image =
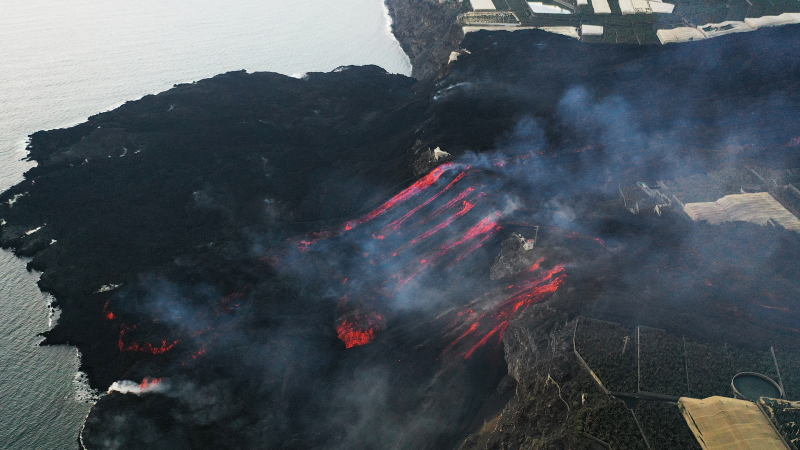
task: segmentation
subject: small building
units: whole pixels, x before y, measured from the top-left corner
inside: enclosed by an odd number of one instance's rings
[[[470,3],[474,11],[475,10],[497,10],[492,0],[470,0]]]
[[[648,2],[650,8],[653,13],[660,13],[671,14],[673,11],[675,6],[674,4],[658,1],[652,1],[652,0]]]
[[[581,36],[602,36],[604,31],[603,26],[593,25],[587,25],[583,24],[585,25],[581,25]]]
[[[678,27],[671,29],[661,29],[656,32],[659,41],[663,44],[687,42],[706,39],[705,35],[700,31],[692,27]]]
[[[564,26],[557,26],[553,27],[539,27],[538,29],[552,33],[566,36],[577,39],[580,39],[580,36],[576,27]]]
[[[777,16],[765,16],[758,18],[745,18],[744,21],[747,25],[755,29],[766,27],[772,27],[800,23],[800,13],[784,13]]]
[[[607,0],[591,0],[592,7],[595,14],[609,14],[612,12]]]
[[[693,221],[706,221],[710,224],[718,224],[730,221],[744,221],[762,225],[778,224],[788,230],[800,232],[800,220],[784,207],[767,192],[728,195],[714,202],[685,203],[684,210]]]
[[[622,15],[635,14],[666,13],[672,13],[674,9],[674,4],[653,0],[618,0]]]
[[[748,401],[717,396],[704,399],[680,398],[679,406],[689,427],[704,450],[714,449],[739,450],[790,450],[781,437],[755,403]]]
[[[527,2],[528,5],[532,12],[538,14],[571,14],[575,6],[571,6],[571,9],[566,9],[560,6],[550,4],[546,4],[542,2]]]

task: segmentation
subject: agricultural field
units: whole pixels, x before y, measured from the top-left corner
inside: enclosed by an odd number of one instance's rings
[[[673,403],[653,401],[640,401],[634,412],[641,426],[651,450],[672,450],[676,449],[689,450],[700,450],[701,448],[685,421],[677,405]]]
[[[800,400],[800,355],[796,352],[791,352],[781,348],[775,348],[776,356],[781,373],[783,384],[786,394],[786,398],[790,400]]]
[[[699,26],[708,23],[717,23],[729,20],[742,20],[746,17],[759,17],[767,15],[778,15],[784,12],[795,12],[800,11],[800,3],[793,0],[728,0],[724,1],[712,0],[669,0],[676,5],[673,14],[662,14],[658,21],[666,23],[685,20]]]
[[[607,389],[611,391],[633,393],[637,392],[637,379],[636,342],[634,330],[612,323],[583,318],[579,321],[575,341],[576,349]]]
[[[698,398],[704,398],[716,396],[734,397],[731,385],[732,374],[730,372],[730,363],[727,350],[723,346],[701,343],[687,339],[686,344],[689,385],[689,397]]]
[[[777,374],[773,360],[770,351],[756,352],[751,351],[729,346],[727,347],[732,375],[742,372],[756,372],[768,376],[777,382]]]
[[[646,446],[633,416],[630,411],[621,400],[611,397],[607,403],[595,409],[582,410],[576,419],[576,425],[578,429],[609,444],[615,449],[646,450]]]
[[[682,337],[665,333],[664,331],[641,326],[639,330],[639,374],[640,378],[639,389],[643,391],[680,397],[688,395],[687,386],[686,362],[684,355],[684,347]]]
[[[618,0],[608,0],[612,14],[595,14],[591,4],[582,7],[570,14],[533,14],[525,0],[491,0],[498,11],[512,11],[519,17],[522,26],[542,27],[551,26],[578,26],[582,24],[603,25],[604,33],[600,36],[587,36],[582,39],[588,42],[601,43],[625,43],[645,45],[660,43],[656,35],[656,30],[681,26],[700,26],[711,23],[719,23],[727,20],[742,21],[745,17],[753,18],[790,12],[800,12],[800,1],[790,0],[669,0],[675,7],[672,14],[622,14]]]

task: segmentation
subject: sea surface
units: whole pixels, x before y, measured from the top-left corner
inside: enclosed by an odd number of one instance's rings
[[[0,192],[19,182],[32,163],[24,161],[27,136],[38,130],[65,127],[82,122],[90,115],[117,107],[123,102],[168,89],[178,83],[189,82],[232,70],[271,71],[295,76],[312,71],[329,71],[343,65],[376,64],[393,73],[411,74],[410,62],[391,33],[389,19],[382,0],[291,0],[240,0],[236,2],[217,0],[72,0],[3,0],[0,4]],[[41,338],[36,335],[49,329],[59,314],[49,308],[50,298],[37,289],[38,274],[25,271],[25,261],[0,250],[0,449],[24,450],[77,448],[77,434],[96,394],[89,391],[79,369],[79,354],[73,347],[38,347]]]

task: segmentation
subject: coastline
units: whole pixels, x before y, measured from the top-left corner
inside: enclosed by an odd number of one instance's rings
[[[134,7],[118,8],[106,8],[107,4],[84,2],[65,8],[50,8],[39,10],[39,2],[33,2],[24,7],[10,6],[9,13],[1,22],[10,24],[0,32],[9,44],[2,53],[7,56],[8,70],[2,80],[9,80],[14,87],[6,93],[21,92],[26,94],[4,96],[6,109],[2,112],[7,119],[1,127],[6,139],[0,142],[3,152],[2,156],[7,162],[4,168],[0,192],[26,181],[24,174],[37,165],[28,159],[28,134],[37,130],[64,129],[85,123],[90,115],[116,110],[129,100],[137,100],[152,92],[168,89],[175,83],[189,81],[217,74],[228,68],[248,67],[253,63],[265,68],[271,59],[265,58],[265,54],[276,55],[282,70],[301,63],[307,70],[314,68],[312,58],[304,58],[310,62],[276,52],[262,52],[265,30],[263,21],[250,7],[247,20],[237,22],[233,40],[224,46],[224,57],[216,58],[218,64],[197,64],[202,58],[159,62],[164,52],[148,53],[147,62],[141,56],[132,66],[128,64],[135,52],[154,50],[146,44],[159,40],[158,49],[163,50],[171,44],[158,33],[149,33],[145,24],[140,33],[126,26],[141,17],[141,8]],[[41,338],[37,334],[48,332],[46,328],[37,329],[28,334],[37,340],[36,347],[20,356],[20,360],[30,361],[43,352],[54,355],[69,346],[75,347],[75,353],[69,348],[70,367],[74,361],[75,373],[62,374],[60,383],[29,382],[15,392],[22,400],[16,404],[25,404],[24,388],[34,389],[27,398],[39,398],[37,392],[58,391],[63,387],[70,389],[70,393],[42,398],[39,402],[54,405],[58,411],[67,411],[75,395],[82,398],[82,389],[76,385],[75,377],[80,378],[80,370],[86,370],[86,363],[82,358],[74,359],[81,340],[69,339]],[[44,414],[38,419],[29,411],[16,417],[9,413],[12,425],[30,423],[38,424],[25,435],[46,437],[52,434],[47,428],[53,428],[56,433],[68,434],[71,441],[64,445],[59,439],[30,446],[28,438],[14,441],[26,448],[71,448],[74,431],[62,424],[70,421]],[[65,31],[61,50],[55,49],[56,59],[71,58],[77,63],[61,67],[54,74],[48,70],[53,58],[42,51],[53,47],[37,45],[47,41],[48,32],[58,32]],[[381,30],[371,31],[380,43],[385,42],[383,29],[388,27],[381,10],[373,3],[369,5],[368,22]],[[73,30],[81,28],[92,29],[96,36],[104,36],[105,45],[84,40],[75,41]],[[44,319],[45,326],[54,316],[50,307],[41,313],[36,303],[36,315],[21,318],[21,323],[39,324]],[[57,292],[44,279],[44,291],[38,287],[36,280],[25,282],[23,293],[32,288],[35,292],[27,296],[32,299],[44,292]],[[260,51],[236,54],[239,47],[247,42],[239,40],[248,29],[255,38],[247,40]],[[8,442],[16,437],[12,428],[1,430],[0,447],[17,448]],[[396,72],[411,72],[393,62],[399,58],[391,56],[380,59],[380,65],[387,63]],[[52,306],[59,310],[58,303],[74,311],[75,303],[52,295]],[[13,256],[10,264],[24,272],[28,259]],[[137,48],[115,45],[126,38],[144,44]],[[354,51],[356,58],[360,61],[369,62],[375,56],[365,52]],[[112,27],[99,26],[120,21],[124,22],[121,27],[113,29],[109,40],[104,32]],[[16,380],[23,380],[26,373],[16,375],[10,363],[5,373]],[[114,46],[113,51],[93,54],[90,50]],[[20,71],[24,76],[14,76],[14,63],[24,64]],[[343,17],[358,17],[363,15],[342,10]],[[379,48],[388,47],[392,56],[401,49],[394,50],[395,42]],[[28,21],[23,33],[16,25],[22,25],[17,19]],[[103,11],[110,12],[101,20],[94,20]],[[37,381],[50,380],[49,374],[37,377]],[[17,336],[14,342],[27,341],[27,336]],[[181,26],[170,27],[173,38]],[[218,46],[205,42],[202,47],[213,49]],[[26,333],[15,324],[9,330]],[[52,372],[51,364],[42,364],[45,371]],[[4,298],[5,305],[17,304],[9,298]],[[229,12],[237,9],[224,4],[224,11]],[[65,25],[73,20],[84,26]],[[153,76],[150,59],[158,72]],[[18,249],[18,256],[23,256],[26,250]],[[299,53],[310,51],[302,45]],[[45,90],[39,81],[46,79]],[[65,398],[68,403],[64,405],[58,402]],[[82,51],[84,44],[89,44],[87,51]],[[119,72],[136,75],[127,77]],[[86,85],[93,77],[96,82]],[[240,10],[249,10],[245,4]],[[185,33],[190,35],[197,27]],[[69,17],[76,12],[79,17]],[[193,53],[181,51],[181,55]],[[204,35],[197,42],[203,42]],[[6,350],[14,348],[10,344]]]
[[[440,62],[436,64],[435,59],[431,57],[429,53],[421,53],[417,50],[415,58],[420,61],[420,65],[424,66],[417,70],[416,65],[414,66],[415,74],[418,78],[430,80],[442,72],[443,64]],[[426,39],[434,39],[432,36],[441,28],[432,27],[424,28],[410,29],[406,29],[407,37],[405,38],[406,46],[412,50],[422,41]],[[66,297],[77,295],[89,296],[88,292],[72,291],[66,295],[63,294],[63,289],[56,286],[45,281],[42,285],[43,289],[54,293],[61,292],[62,302],[71,306],[75,306],[74,301]],[[102,122],[97,121],[99,116],[108,116],[115,111],[109,111],[109,112],[97,115],[97,117],[90,118],[89,126],[85,127],[70,127],[73,128],[81,128],[80,133],[78,134],[91,133],[90,128],[97,126]],[[34,245],[22,246],[19,248],[20,254],[25,254],[32,255],[37,254],[44,249],[39,243]],[[93,305],[91,307],[93,310],[92,314],[99,312],[102,302],[107,300],[112,294],[108,294],[108,297],[104,296],[92,300]],[[51,344],[68,343],[77,342],[67,338],[60,340],[54,336],[51,341],[48,334],[48,341],[46,341],[45,345]],[[52,270],[48,266],[46,262],[40,262],[35,264],[31,264],[30,267],[44,270],[46,274],[48,270]],[[410,132],[405,138],[403,145],[398,145],[397,148],[402,148],[406,146],[411,149],[412,135]],[[46,145],[41,147],[37,147],[37,151],[40,155],[44,155],[43,161],[51,155],[47,155],[48,150]],[[100,319],[98,322],[90,323],[90,326],[95,327],[104,327],[107,331],[108,325]],[[94,282],[108,282],[115,281],[130,282],[132,283],[136,281],[131,277],[124,280],[91,280]],[[459,45],[455,44],[455,48],[448,48],[443,45],[441,49],[437,50],[437,54],[446,52],[447,55]],[[409,5],[400,3],[403,0],[396,0],[394,10],[396,12],[402,10],[403,7]],[[54,167],[47,168],[43,167],[40,167],[40,174],[47,174],[49,170],[54,169]],[[67,138],[64,142],[72,141],[74,136]],[[271,131],[278,130],[280,127],[269,124],[275,128]],[[142,102],[143,99],[134,103],[144,104],[148,102]],[[403,83],[401,83],[405,89],[411,89]],[[387,6],[387,11],[391,13],[392,9]],[[50,230],[45,228],[44,231],[49,234]],[[449,41],[451,46],[455,39],[454,39]],[[88,134],[81,136],[81,138],[87,137]],[[106,126],[107,122],[103,122],[102,125]],[[129,105],[128,110],[134,107]],[[25,224],[32,226],[36,224]],[[18,242],[23,242],[24,238]],[[92,285],[92,289],[97,286]],[[147,96],[150,97],[159,97],[157,96]],[[169,264],[168,261],[163,264]],[[51,271],[49,276],[53,275]],[[402,31],[403,27],[399,26]],[[388,2],[394,0],[386,0]],[[70,145],[74,145],[73,141]],[[27,244],[31,244],[29,240]],[[446,56],[444,61],[447,61]],[[411,95],[410,90],[408,95]],[[435,141],[432,138],[431,142]],[[92,290],[92,295],[95,293]],[[460,37],[458,41],[460,44]],[[80,445],[83,445],[82,441]]]
[[[447,65],[450,53],[459,49],[460,43],[464,36],[460,26],[456,20],[457,16],[467,10],[465,3],[455,1],[435,2],[424,0],[385,0],[384,4],[392,20],[391,28],[393,34],[410,60],[412,67],[412,76],[420,80],[427,79],[434,79],[442,74]]]

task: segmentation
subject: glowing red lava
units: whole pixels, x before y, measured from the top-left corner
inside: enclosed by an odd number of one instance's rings
[[[528,270],[530,272],[534,272],[538,270],[539,270],[541,264],[545,259],[546,258],[542,257],[534,263]]]
[[[552,269],[544,272],[538,277],[518,284],[516,290],[507,300],[488,311],[474,318],[472,313],[465,322],[455,326],[460,329],[469,324],[468,328],[459,335],[449,346],[454,347],[469,336],[481,337],[463,353],[464,360],[470,358],[474,352],[486,344],[492,337],[497,336],[499,341],[514,318],[532,304],[536,303],[542,300],[548,295],[556,292],[563,283],[566,276],[563,265],[558,265]],[[544,260],[542,259],[533,266],[537,267]],[[481,335],[480,329],[489,330]],[[471,306],[469,312],[473,311]]]
[[[452,243],[447,243],[442,246],[440,251],[437,255],[437,257],[458,246],[479,236],[489,233],[493,233],[500,228],[496,221],[490,217],[486,217],[467,231],[460,239]],[[501,214],[497,213],[498,217]]]
[[[428,223],[440,215],[445,211],[457,205],[476,189],[473,187],[468,187],[457,196],[449,201],[444,205],[438,208],[437,210],[430,214],[419,223],[423,224],[427,224]],[[481,193],[480,197],[486,194]]]
[[[450,182],[447,186],[424,202],[417,206],[400,218],[384,227],[383,235],[387,235],[392,232],[397,231],[402,224],[404,222],[422,208],[426,206],[438,198],[447,191],[455,184],[466,176],[469,172],[465,170],[457,175],[454,180]],[[475,189],[471,187],[466,190],[470,192]],[[459,195],[462,199],[466,192]],[[466,169],[470,169],[469,165]]]
[[[124,334],[132,328],[124,327],[120,330],[120,337],[119,335],[118,345],[120,352],[124,352],[128,351],[148,353],[155,355],[162,354],[172,349],[179,341],[176,340],[168,344],[166,340],[162,340],[161,346],[156,346],[148,342],[141,344],[134,342],[126,345],[124,342]]]
[[[454,221],[468,212],[474,208],[474,204],[464,200],[462,209],[457,212],[453,215],[448,218],[444,221],[431,229],[425,232],[417,238],[411,241],[415,244],[427,238],[450,225]]]
[[[141,383],[140,382],[139,387],[143,390],[147,390],[157,386],[161,383],[161,379],[157,378],[153,378],[145,377]]]
[[[344,230],[349,230],[357,225],[365,223],[374,219],[387,211],[393,207],[402,203],[421,192],[438,181],[443,174],[448,171],[460,167],[460,164],[449,162],[439,166],[428,174],[413,184],[390,199],[378,208],[359,219],[347,223]]]
[[[348,320],[344,319],[341,324],[337,327],[337,337],[345,343],[346,348],[350,348],[367,344],[375,339],[380,329],[380,322],[382,318],[379,314],[372,316],[357,316]]]

